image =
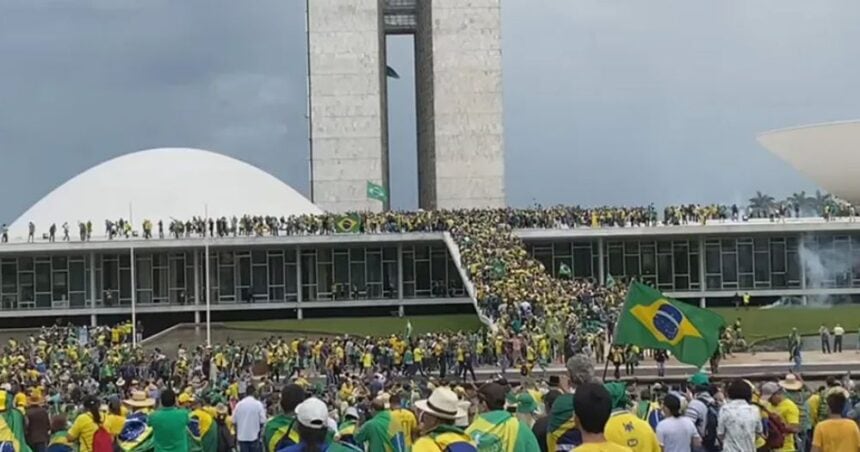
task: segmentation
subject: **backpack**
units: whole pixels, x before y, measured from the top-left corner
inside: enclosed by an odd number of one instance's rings
[[[114,443],[113,438],[107,430],[103,426],[99,426],[93,437],[93,452],[114,452]]]
[[[219,417],[216,417],[215,421],[218,427],[217,450],[219,452],[229,452],[233,450],[235,446],[235,440],[223,418]]]
[[[788,431],[787,427],[782,419],[779,415],[768,410],[760,404],[755,404],[768,416],[762,420],[764,424],[763,429],[766,437],[765,444],[760,450],[774,450],[783,447],[787,435],[792,434]]]
[[[702,398],[697,399],[705,405],[707,409],[705,423],[705,430],[702,439],[702,447],[708,452],[719,452],[722,448],[717,434],[717,430],[719,415],[719,410],[715,403],[709,402]]]

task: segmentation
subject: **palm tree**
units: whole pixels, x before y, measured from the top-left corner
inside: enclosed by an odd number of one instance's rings
[[[769,195],[764,194],[758,190],[755,197],[749,199],[749,205],[756,217],[766,217],[771,208],[774,206],[775,198]]]
[[[816,190],[815,196],[809,198],[809,204],[810,208],[814,210],[815,213],[819,215],[823,213],[824,206],[832,202],[833,198],[831,194],[826,193],[822,193],[820,190]]]
[[[789,207],[796,207],[797,211],[802,215],[806,215],[812,202],[812,198],[808,196],[804,190],[798,193],[794,193],[785,200]]]

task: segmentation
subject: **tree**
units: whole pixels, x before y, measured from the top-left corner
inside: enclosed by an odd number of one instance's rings
[[[766,217],[775,203],[775,198],[769,195],[764,194],[758,190],[755,197],[749,199],[750,206],[755,217]]]
[[[801,213],[801,215],[805,215],[804,211],[805,212],[809,210],[812,203],[812,198],[808,196],[804,190],[798,193],[794,193],[785,200],[791,206],[796,206]]]
[[[810,204],[810,208],[814,210],[817,214],[822,214],[824,209],[825,205],[832,203],[833,199],[832,195],[827,193],[823,193],[819,190],[816,190],[815,196],[809,198]]]

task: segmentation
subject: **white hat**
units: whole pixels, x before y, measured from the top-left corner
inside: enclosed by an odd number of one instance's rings
[[[433,390],[433,391],[428,399],[416,401],[415,406],[422,411],[442,419],[454,420],[459,417],[466,415],[466,411],[459,406],[459,401],[457,396],[453,391],[446,387],[440,387]]]
[[[356,407],[351,407],[347,408],[345,413],[345,417],[352,417],[355,419],[359,419],[360,417],[358,411]]]
[[[326,422],[328,418],[328,409],[325,403],[319,399],[314,397],[311,397],[298,405],[295,410],[296,416],[299,423],[309,428],[320,429],[326,427]]]

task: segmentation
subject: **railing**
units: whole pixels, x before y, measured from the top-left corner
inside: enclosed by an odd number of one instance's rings
[[[477,292],[462,263],[459,247],[453,239],[449,232],[443,232],[443,239],[448,249],[462,279],[467,293],[474,306],[477,315],[483,324],[487,326],[491,331],[496,332],[496,325],[490,318],[486,316],[477,301]]]

